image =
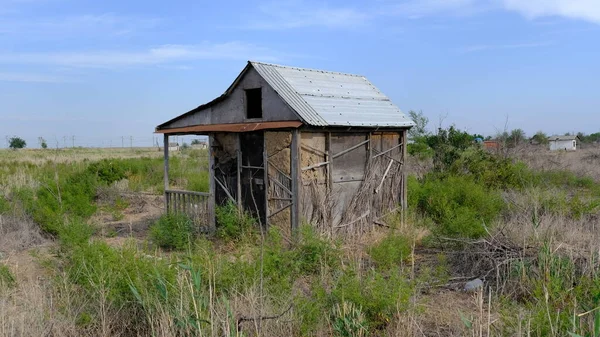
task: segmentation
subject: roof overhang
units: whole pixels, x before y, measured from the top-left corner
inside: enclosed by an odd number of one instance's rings
[[[198,125],[186,127],[161,129],[157,127],[155,133],[184,135],[187,134],[199,134],[215,132],[247,132],[274,129],[284,129],[297,128],[303,125],[303,123],[299,121],[275,121],[273,122],[259,122],[227,124]]]

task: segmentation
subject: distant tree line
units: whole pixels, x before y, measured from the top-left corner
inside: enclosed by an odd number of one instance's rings
[[[533,136],[528,137],[524,130],[519,128],[500,132],[493,136],[487,136],[485,137],[480,134],[461,131],[453,125],[446,129],[440,128],[434,133],[428,132],[427,127],[429,121],[422,111],[417,112],[412,110],[408,112],[409,117],[415,122],[415,126],[408,131],[409,140],[408,151],[411,155],[415,155],[425,157],[436,157],[436,150],[444,146],[449,146],[458,150],[463,149],[475,143],[485,140],[494,140],[500,142],[505,148],[513,148],[524,144],[545,145],[549,144],[549,136],[542,131],[538,131]],[[577,135],[581,143],[600,143],[600,132],[587,135],[579,131]],[[454,152],[450,148],[443,151],[437,151],[438,154],[442,153],[449,158],[435,158],[436,161],[444,162],[450,160]],[[567,133],[564,135],[571,135]]]

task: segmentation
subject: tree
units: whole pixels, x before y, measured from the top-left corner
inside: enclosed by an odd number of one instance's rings
[[[21,149],[26,147],[26,141],[21,138],[14,136],[11,138],[9,138],[9,148],[13,149],[14,150]]]
[[[544,145],[548,144],[548,137],[544,132],[540,131],[539,131],[530,139],[535,143]]]
[[[409,117],[414,121],[415,125],[408,132],[409,138],[414,141],[416,139],[427,135],[426,129],[425,129],[429,121],[427,117],[423,113],[422,111],[416,112],[411,109],[408,113]]]
[[[427,143],[432,150],[433,148],[433,158],[434,170],[439,171],[445,171],[459,158],[462,152],[473,145],[473,136],[463,131],[461,131],[453,125],[447,129],[439,128],[438,133],[427,137]]]
[[[428,122],[428,118],[424,116],[422,111],[416,112],[411,109],[408,113],[409,117],[415,122],[415,126],[408,130],[408,136],[410,141],[407,145],[407,150],[410,155],[417,156],[423,158],[433,156],[433,152],[427,143],[427,139],[429,135],[426,129]]]
[[[43,149],[47,149],[47,144],[46,140],[42,137],[38,137],[38,141],[40,145],[41,148]]]
[[[194,139],[191,141],[191,145],[197,145],[201,144],[201,143],[200,139]]]
[[[509,146],[513,146],[515,147],[523,143],[526,138],[526,136],[525,132],[521,129],[515,129],[511,131],[509,136],[507,140]]]

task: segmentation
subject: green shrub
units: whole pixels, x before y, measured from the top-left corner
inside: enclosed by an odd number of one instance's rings
[[[412,290],[407,277],[396,271],[386,274],[373,270],[366,272],[359,276],[355,274],[353,270],[348,270],[340,277],[331,293],[334,303],[342,303],[346,301],[350,302],[362,309],[370,323],[369,326],[374,329],[378,329],[386,325],[397,311],[407,306]]]
[[[58,173],[52,177],[48,176],[42,178],[41,183],[41,187],[36,192],[26,189],[19,190],[16,194],[17,199],[24,205],[24,207],[43,230],[51,234],[57,234],[63,222],[68,218],[83,220],[89,218],[96,210],[96,206],[94,200],[96,194],[97,184],[96,176],[86,171],[73,171],[73,169],[65,169],[60,176]],[[61,168],[57,168],[57,173]]]
[[[194,229],[193,222],[188,217],[183,214],[165,214],[152,226],[150,228],[150,237],[158,246],[169,249],[185,249],[189,246],[194,237]]]
[[[217,237],[230,240],[238,240],[248,233],[255,221],[248,213],[241,213],[233,202],[230,202],[225,205],[216,207],[216,233]]]
[[[16,279],[10,270],[6,265],[0,263],[0,289],[5,288],[11,288],[15,286],[16,286]]]
[[[123,167],[117,162],[106,159],[98,162],[93,163],[88,166],[87,171],[97,176],[98,180],[103,183],[109,185],[126,177]]]
[[[424,215],[429,217],[438,225],[432,230],[436,233],[447,236],[476,238],[485,234],[484,223],[489,226],[505,207],[504,202],[498,191],[489,189],[482,185],[477,183],[471,178],[467,176],[456,176],[440,177],[436,175],[428,175],[421,183],[413,177],[408,180],[409,194],[409,205]]]
[[[292,258],[295,264],[295,270],[302,275],[319,273],[323,267],[332,268],[336,268],[340,262],[340,254],[337,248],[333,245],[331,241],[322,238],[317,234],[311,225],[301,226],[300,233],[300,239],[293,251]]]
[[[411,253],[411,241],[403,236],[392,233],[380,242],[368,249],[368,252],[370,256],[377,265],[379,267],[383,269],[389,269],[400,264],[408,259]]]

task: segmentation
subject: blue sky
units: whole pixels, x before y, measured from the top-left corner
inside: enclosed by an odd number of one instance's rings
[[[530,135],[541,129],[548,133],[581,132],[600,132],[600,0],[471,0],[271,1],[170,1],[0,0],[0,137],[19,135],[33,147],[40,136],[46,138],[51,146],[62,145],[75,137],[75,146],[119,146],[132,138],[134,145],[152,145],[154,126],[222,94],[249,59],[282,64],[363,74],[404,110],[422,110],[430,119],[430,127],[454,125],[472,132],[492,134],[503,129],[522,128]]]

